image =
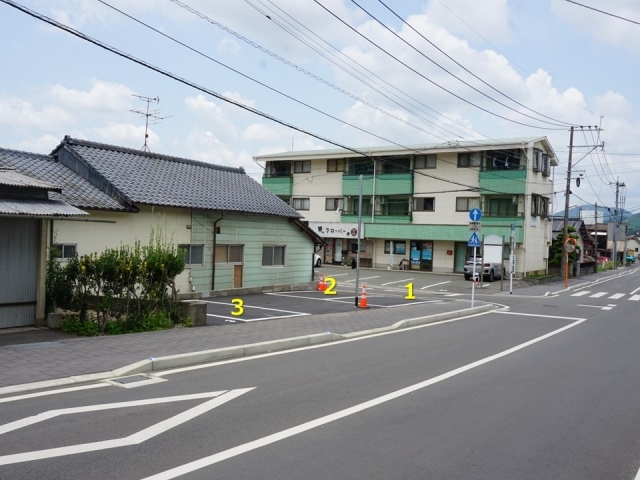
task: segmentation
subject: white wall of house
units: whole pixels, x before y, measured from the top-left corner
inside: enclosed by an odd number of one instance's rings
[[[292,198],[310,198],[310,208],[308,211],[300,210],[299,212],[308,220],[318,222],[341,222],[341,215],[334,210],[325,210],[326,198],[342,198],[342,172],[327,172],[327,160],[323,158],[311,160],[311,173],[293,173],[293,193]]]
[[[83,221],[79,222],[63,220],[53,220],[53,243],[61,244],[72,244],[76,245],[78,255],[103,252],[107,248],[117,248],[123,245],[134,245],[136,241],[140,241],[142,245],[148,245],[152,231],[158,234],[162,233],[165,239],[175,245],[182,244],[189,244],[191,240],[191,230],[186,227],[191,225],[191,213],[189,209],[165,207],[154,207],[142,205],[139,213],[110,212],[86,210],[90,215],[88,222]],[[184,272],[175,279],[180,292],[188,292],[190,271],[187,267]]]

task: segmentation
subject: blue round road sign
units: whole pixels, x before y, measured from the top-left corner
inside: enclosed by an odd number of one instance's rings
[[[482,217],[482,213],[480,209],[478,208],[472,208],[469,212],[469,217],[471,221],[480,221]]]

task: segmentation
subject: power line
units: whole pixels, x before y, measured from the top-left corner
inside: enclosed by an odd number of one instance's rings
[[[547,116],[530,108],[497,89],[479,77],[461,64],[441,49],[422,34],[389,7],[381,0],[377,0],[404,24],[461,68],[490,88],[518,105],[536,114],[559,123],[553,123],[533,117],[517,110],[501,102],[481,91],[451,72],[422,52],[400,36],[389,27],[385,25],[376,17],[360,5],[355,0],[351,0],[354,4],[373,19],[379,24],[422,56],[430,61],[441,69],[461,82],[487,98],[511,110],[534,120],[550,124],[556,126],[562,126],[559,124],[571,125],[571,123],[558,120]]]
[[[350,25],[322,4],[317,0],[313,1],[348,28],[383,52],[390,57],[433,85],[466,103],[484,112],[507,121],[532,128],[546,130],[562,130],[566,128],[554,128],[537,126],[524,123],[503,116],[480,106],[464,98],[425,76],[386,50]]]
[[[632,20],[631,19],[620,16],[601,10],[592,7],[576,2],[572,0],[565,0],[568,2],[600,13],[626,21],[632,23],[639,25],[640,25],[640,22]]]

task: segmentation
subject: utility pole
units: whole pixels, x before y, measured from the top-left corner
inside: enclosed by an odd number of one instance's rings
[[[565,203],[563,233],[563,242],[566,242],[568,238],[568,227],[571,186],[572,158],[573,148],[583,147],[590,148],[589,152],[579,160],[576,163],[576,165],[592,151],[599,147],[604,148],[604,143],[597,145],[586,145],[574,146],[573,142],[574,138],[574,129],[579,128],[583,131],[603,131],[599,127],[583,126],[578,127],[572,126],[570,129],[570,137],[568,157],[565,197]],[[563,248],[561,264],[561,272],[565,272],[568,264],[568,252]],[[577,186],[579,186],[579,182],[577,182]]]
[[[597,262],[598,254],[598,214],[597,201],[595,204],[595,253],[594,258]]]
[[[614,269],[617,269],[617,231],[622,221],[618,222],[619,200],[620,187],[625,187],[625,183],[620,183],[618,178],[615,184],[616,186],[616,194],[614,216],[613,241],[612,244],[612,259],[614,263]],[[621,220],[622,218],[622,212],[621,214]]]
[[[159,123],[162,119],[168,118],[172,116],[161,117],[158,115],[160,111],[158,110],[149,111],[150,103],[159,103],[159,97],[153,97],[155,98],[148,97],[132,94],[134,96],[146,102],[146,111],[132,109],[131,112],[138,114],[145,117],[145,131],[144,144],[141,150],[148,152],[150,151],[147,143],[148,137],[148,133],[149,119],[152,118],[151,124],[155,124]]]

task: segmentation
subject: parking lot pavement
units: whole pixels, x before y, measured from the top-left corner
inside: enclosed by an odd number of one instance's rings
[[[315,290],[256,294],[224,298],[219,297],[201,299],[208,304],[207,313],[207,325],[221,325],[306,316],[359,311],[356,307],[354,285],[350,285],[351,293],[347,289],[335,290],[328,294],[324,292]],[[409,298],[407,292],[401,290],[391,291],[379,287],[367,289],[367,303],[369,309],[401,308],[421,304],[442,303],[453,300],[458,294],[433,296],[420,292],[415,293]]]

